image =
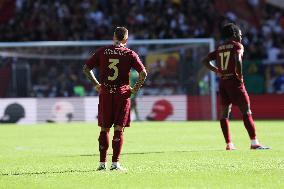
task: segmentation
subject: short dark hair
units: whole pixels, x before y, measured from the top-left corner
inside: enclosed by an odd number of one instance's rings
[[[236,24],[232,23],[227,23],[229,24],[225,24],[222,29],[222,36],[225,40],[226,39],[233,37],[236,37],[237,34],[240,29]]]
[[[115,36],[118,41],[122,41],[128,38],[128,30],[124,27],[116,27],[114,33]]]

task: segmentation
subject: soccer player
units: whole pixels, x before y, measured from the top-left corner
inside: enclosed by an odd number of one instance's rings
[[[98,126],[102,128],[98,139],[99,143],[100,163],[97,170],[107,170],[107,152],[109,145],[109,136],[110,128],[114,125],[114,133],[112,143],[113,152],[112,159],[112,163],[110,170],[126,171],[126,169],[121,166],[119,162],[121,152],[124,139],[123,134],[124,128],[130,126],[130,113],[131,103],[130,98],[131,94],[136,94],[146,79],[147,73],[137,54],[133,51],[125,47],[128,39],[128,30],[124,27],[117,27],[115,29],[113,38],[114,44],[110,46],[103,47],[98,49],[85,64],[83,68],[83,71],[90,81],[94,84],[95,88],[99,93],[98,120]],[[139,73],[138,79],[133,87],[133,89],[129,84],[129,73],[132,67],[134,69]],[[94,68],[99,70],[99,82],[91,70]]]
[[[242,70],[242,61],[244,50],[243,46],[241,43],[242,37],[242,33],[238,26],[232,23],[227,23],[222,29],[222,35],[225,41],[225,42],[219,45],[216,50],[208,54],[208,56],[203,59],[202,62],[206,67],[217,74],[220,78],[219,93],[220,93],[221,111],[220,125],[226,142],[226,150],[234,150],[236,149],[232,141],[230,136],[229,123],[229,115],[231,111],[232,104],[238,106],[242,114],[244,125],[246,129],[251,140],[251,148],[256,150],[261,149],[269,149],[269,147],[264,146],[260,144],[256,136],[256,130],[252,116],[249,97],[244,84]],[[214,60],[216,62],[216,66],[210,62]]]

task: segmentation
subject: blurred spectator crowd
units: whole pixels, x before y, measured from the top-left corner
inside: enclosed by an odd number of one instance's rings
[[[240,25],[243,32],[243,43],[245,47],[245,59],[249,60],[246,68],[247,84],[254,86],[255,82],[261,83],[258,89],[248,87],[251,92],[256,94],[268,92],[284,93],[284,69],[281,61],[284,57],[284,11],[280,8],[269,5],[261,0],[245,0],[251,10],[258,12],[258,23],[254,24],[240,17],[233,11],[219,12],[216,8],[218,0],[142,0],[65,0],[0,0],[0,42],[15,41],[46,41],[69,40],[111,40],[114,26],[126,26],[129,30],[129,39],[159,39],[192,38],[214,37],[217,41],[221,40],[219,29],[225,23],[231,21]],[[91,95],[95,94],[92,88],[81,73],[82,64],[71,64],[65,65],[42,62],[30,64],[31,68],[33,91],[30,96],[72,96]],[[177,77],[178,73],[171,77],[173,88],[163,94],[177,94],[185,92],[191,94],[206,94],[201,89],[209,78],[205,76],[199,81],[195,81],[198,89],[188,89],[188,85],[192,84],[191,77],[185,78]],[[151,88],[157,80],[162,83],[162,79],[168,76],[158,74],[162,73],[155,67],[155,72],[151,73],[146,88]],[[195,64],[199,64],[199,60],[195,60]],[[163,84],[158,86],[162,88]]]

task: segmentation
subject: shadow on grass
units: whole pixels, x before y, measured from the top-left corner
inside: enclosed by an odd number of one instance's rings
[[[15,176],[32,175],[39,175],[52,174],[56,174],[73,173],[81,173],[96,172],[96,170],[67,170],[63,171],[45,171],[35,172],[31,172],[15,173],[1,173],[0,176]]]
[[[63,171],[49,171],[31,172],[13,173],[0,173],[0,177],[3,176],[15,176],[32,175],[40,175],[51,174],[55,174],[74,173],[81,173],[96,172],[96,170],[67,170]],[[176,153],[185,153],[192,152],[211,151],[225,151],[223,150],[212,149],[210,150],[195,150],[177,151],[165,151],[147,152],[134,152],[120,154],[123,156],[124,155],[142,155],[153,154],[157,154]],[[99,156],[99,154],[84,154],[82,155],[75,155],[63,156],[66,157],[88,157]]]
[[[154,154],[158,154],[175,153],[183,153],[196,152],[213,151],[223,151],[225,150],[215,149],[210,149],[212,150],[205,149],[207,150],[203,149],[205,150],[191,150],[175,151],[161,151],[145,152],[136,152],[122,153],[121,156],[128,155],[143,155]],[[81,155],[74,155],[64,156],[67,157],[79,157],[77,156],[86,157],[99,156],[99,154],[83,154]],[[109,153],[107,154],[111,155],[113,154]]]

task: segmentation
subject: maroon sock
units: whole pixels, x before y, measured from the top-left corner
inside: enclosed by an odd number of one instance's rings
[[[248,133],[251,140],[256,139],[256,131],[253,119],[251,114],[243,114],[243,121],[246,129]]]
[[[100,158],[100,162],[106,162],[107,151],[109,146],[109,133],[104,131],[101,131],[100,133],[99,140],[98,138],[99,144]]]
[[[221,127],[226,143],[232,142],[231,141],[231,139],[229,127],[229,122],[228,118],[224,118],[220,120],[220,123]]]
[[[113,154],[112,158],[112,162],[118,162],[120,157],[120,154],[121,152],[124,139],[123,138],[123,131],[114,131],[114,134],[112,142]]]

